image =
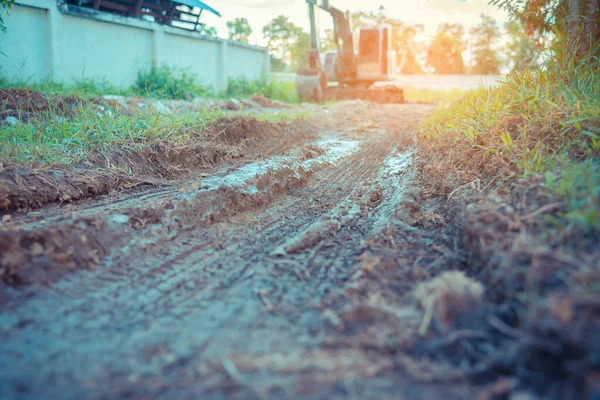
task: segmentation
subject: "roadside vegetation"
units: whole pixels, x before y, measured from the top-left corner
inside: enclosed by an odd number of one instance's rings
[[[132,151],[140,150],[152,142],[166,141],[179,145],[194,143],[210,123],[223,116],[223,112],[216,110],[179,115],[163,115],[152,109],[133,114],[122,113],[118,107],[104,106],[81,102],[74,105],[70,117],[56,117],[62,112],[53,109],[26,122],[0,128],[0,158],[22,164],[47,165],[69,164],[83,161],[92,153],[108,154],[115,144]]]
[[[250,80],[242,77],[229,79],[227,89],[223,92],[216,92],[212,86],[203,84],[197,76],[185,70],[171,68],[165,65],[148,70],[138,71],[135,82],[130,87],[117,87],[104,81],[87,78],[76,80],[70,83],[60,83],[49,81],[31,82],[27,80],[17,81],[10,81],[0,76],[0,88],[26,89],[48,94],[53,94],[63,96],[76,96],[87,98],[96,96],[113,95],[132,97],[133,96],[166,100],[192,100],[196,98],[211,98],[216,99],[249,97],[255,94],[260,95],[272,100],[284,101],[289,103],[297,101],[294,82],[286,82],[264,77],[256,80]]]
[[[420,143],[425,152],[437,155],[434,163],[428,164],[427,171],[436,179],[437,189],[447,194],[461,184],[479,181],[484,184],[494,179],[501,181],[537,181],[555,200],[564,202],[564,212],[559,215],[568,225],[557,224],[566,229],[578,227],[591,233],[600,228],[600,171],[596,159],[600,151],[600,65],[597,60],[590,60],[589,64],[576,68],[565,69],[562,65],[551,64],[546,70],[513,74],[499,88],[485,89],[466,94],[462,100],[443,110],[425,122],[420,138]]]
[[[423,123],[417,138],[421,175],[426,196],[444,202],[449,231],[458,239],[456,246],[463,270],[486,286],[487,309],[479,311],[485,316],[470,327],[488,336],[476,345],[485,351],[474,358],[476,366],[489,377],[513,376],[515,388],[530,388],[551,398],[592,398],[599,390],[589,379],[600,367],[600,352],[595,342],[600,328],[598,297],[600,293],[600,70],[600,45],[596,39],[599,27],[586,36],[587,25],[573,30],[565,22],[566,2],[548,5],[549,14],[532,13],[542,2],[498,2],[511,7],[513,15],[537,37],[551,31],[555,37],[546,51],[547,61],[538,68],[513,73],[497,87],[468,93],[459,101],[444,107]],[[456,357],[455,349],[448,345],[437,349],[438,354],[452,354],[457,363],[464,362],[465,356]],[[548,20],[552,15],[556,25],[543,26]],[[532,14],[543,21],[530,21]]]
[[[458,100],[470,92],[469,90],[457,89],[456,88],[447,90],[419,89],[413,88],[404,88],[405,99],[409,102],[439,103],[450,103]]]

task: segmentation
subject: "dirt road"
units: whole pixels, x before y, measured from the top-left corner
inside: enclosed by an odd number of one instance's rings
[[[70,205],[50,205],[27,215],[14,214],[4,233],[20,239],[18,246],[29,253],[20,276],[30,276],[30,284],[4,285],[0,324],[0,398],[185,398],[194,399],[311,398],[471,398],[474,389],[442,362],[415,361],[408,350],[424,318],[410,294],[416,284],[453,263],[452,247],[436,221],[435,204],[420,204],[411,144],[415,126],[433,107],[422,105],[370,105],[358,102],[310,108],[311,121],[288,138],[275,138],[286,146],[273,146],[249,160],[231,162],[173,184],[114,193]],[[67,267],[59,266],[57,253],[47,257],[43,253],[57,248],[52,240],[61,242]]]

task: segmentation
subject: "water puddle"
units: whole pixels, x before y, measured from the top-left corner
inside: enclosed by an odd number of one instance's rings
[[[258,190],[252,182],[257,176],[266,174],[270,171],[274,172],[283,168],[288,168],[296,172],[301,169],[307,171],[326,164],[334,164],[339,160],[352,154],[358,151],[361,143],[353,140],[323,139],[314,143],[315,146],[321,148],[325,153],[317,157],[298,161],[296,156],[280,156],[257,162],[244,165],[233,172],[223,176],[213,176],[206,178],[202,181],[202,191],[216,190],[222,187],[239,187],[246,192],[250,194],[255,194]]]

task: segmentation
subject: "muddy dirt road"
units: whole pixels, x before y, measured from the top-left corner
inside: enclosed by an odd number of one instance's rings
[[[5,268],[10,262],[9,252],[23,265],[20,277],[29,284],[4,285],[0,319],[0,398],[137,398],[238,399],[287,398],[327,399],[342,398],[471,398],[474,389],[444,364],[418,361],[405,352],[424,319],[410,294],[416,283],[453,263],[452,244],[446,241],[435,221],[434,204],[419,204],[411,142],[415,127],[433,108],[425,105],[372,105],[361,103],[341,103],[333,106],[311,108],[311,122],[284,146],[250,160],[232,162],[176,184],[125,191],[66,206],[53,204],[31,214],[14,214],[3,230],[28,257],[19,259],[13,247],[5,247]],[[67,266],[60,267],[61,253]]]

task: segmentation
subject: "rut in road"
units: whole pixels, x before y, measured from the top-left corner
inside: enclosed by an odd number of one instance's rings
[[[413,177],[409,139],[417,119],[411,107],[398,109],[405,114],[379,121],[364,132],[356,132],[350,115],[344,129],[322,131],[323,137],[335,140],[359,140],[357,151],[347,153],[333,165],[324,166],[289,187],[278,188],[276,182],[266,188],[277,193],[251,207],[215,223],[184,229],[168,236],[132,238],[126,246],[113,250],[96,269],[68,275],[50,288],[7,307],[1,320],[0,366],[4,372],[0,386],[7,397],[81,398],[92,392],[99,398],[141,397],[188,398],[321,398],[346,397],[356,394],[355,379],[365,392],[389,395],[398,382],[377,379],[378,371],[391,369],[389,360],[375,358],[358,348],[329,346],[332,327],[340,324],[336,298],[354,287],[355,266],[365,251],[365,242],[387,230],[406,191],[410,191]],[[421,315],[407,307],[405,316],[408,325],[415,325]],[[389,114],[389,110],[375,109],[372,118]]]

